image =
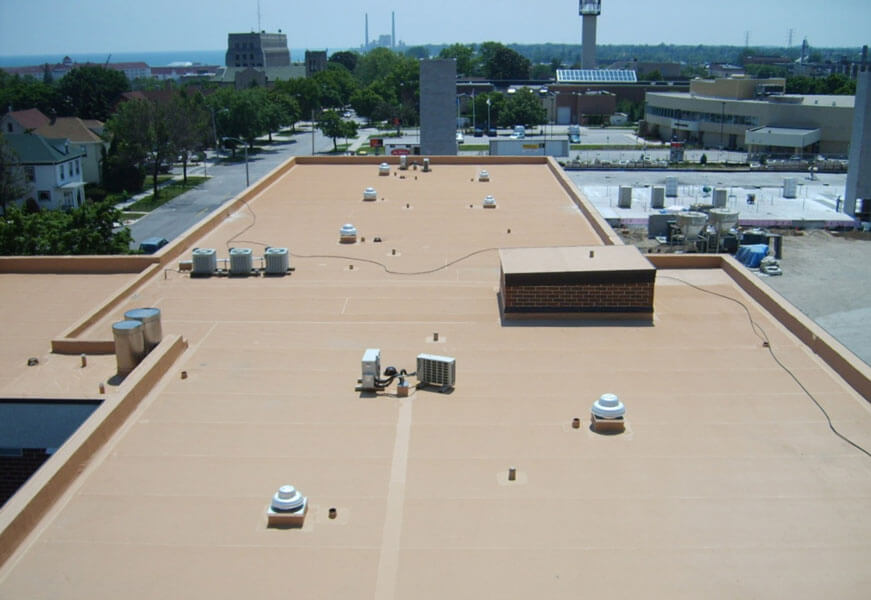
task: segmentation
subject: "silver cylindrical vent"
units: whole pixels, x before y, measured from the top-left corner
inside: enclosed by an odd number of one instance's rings
[[[126,320],[114,323],[112,327],[114,340],[118,374],[124,376],[130,373],[139,363],[145,355],[144,328],[142,322],[135,320]]]
[[[146,354],[161,342],[162,338],[161,311],[157,308],[141,308],[126,311],[123,317],[127,320],[133,320],[141,322],[143,326],[143,335]]]

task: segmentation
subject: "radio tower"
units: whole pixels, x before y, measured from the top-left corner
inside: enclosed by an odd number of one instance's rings
[[[582,54],[581,67],[584,69],[596,69],[596,26],[597,18],[601,13],[601,0],[579,0],[579,13],[582,17]]]

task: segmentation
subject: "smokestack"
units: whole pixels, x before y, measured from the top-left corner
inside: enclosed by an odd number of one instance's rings
[[[596,69],[596,24],[597,18],[601,13],[601,0],[579,0],[579,13],[582,18],[582,56],[581,65],[583,69]]]
[[[364,51],[367,51],[369,47],[368,23],[368,13],[365,13],[365,32]]]
[[[391,16],[392,25],[391,34],[391,47],[394,48],[396,47],[396,43],[395,22],[395,12],[392,11]]]

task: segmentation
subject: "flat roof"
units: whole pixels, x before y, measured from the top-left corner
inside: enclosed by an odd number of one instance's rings
[[[654,325],[547,323],[503,325],[498,314],[499,253],[526,246],[607,246],[573,196],[577,192],[552,162],[488,159],[447,165],[434,160],[432,173],[409,172],[379,178],[377,164],[290,164],[235,207],[220,211],[218,227],[184,241],[186,260],[192,247],[215,247],[224,258],[229,246],[287,245],[295,271],[286,277],[190,278],[170,262],[82,331],[84,340],[102,339],[125,311],[142,305],[161,308],[165,336],[183,336],[188,345],[160,377],[133,372],[129,382],[109,387],[109,401],[140,383],[144,394],[119,427],[78,471],[0,571],[0,597],[128,598],[257,597],[520,597],[575,598],[579,595],[731,597],[778,595],[864,597],[871,588],[866,572],[871,553],[871,461],[831,433],[823,416],[790,375],[812,392],[845,436],[871,447],[871,411],[866,400],[722,268],[678,267],[657,273]],[[366,348],[381,348],[382,364],[411,369],[420,352],[456,358],[457,382],[450,394],[426,387],[400,399],[393,388],[374,395],[355,390]],[[272,495],[283,484],[293,484],[310,499],[303,529],[267,529],[265,511]],[[587,428],[591,403],[605,392],[616,393],[627,407],[625,434],[597,435]],[[106,369],[79,368],[77,355],[48,360],[33,391],[68,370],[95,387]],[[48,292],[0,316],[1,324],[44,311]],[[339,244],[339,227],[353,222],[366,242]],[[367,186],[378,189],[378,202],[361,201]],[[480,208],[485,194],[497,197],[498,209]],[[770,341],[765,349],[744,308]],[[481,167],[490,171],[490,183],[476,181]]]
[[[506,274],[553,273],[567,273],[613,271],[654,271],[653,265],[633,246],[598,246],[592,247],[572,246],[566,247],[521,248],[500,250],[501,269]]]

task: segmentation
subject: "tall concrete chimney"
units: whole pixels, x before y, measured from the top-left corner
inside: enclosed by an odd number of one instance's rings
[[[853,217],[857,207],[857,200],[862,200],[862,212],[867,215],[871,201],[871,67],[864,63],[859,68],[857,75],[856,90],[854,105],[852,133],[849,153],[848,170],[843,210],[846,215]]]
[[[579,0],[579,13],[582,17],[582,54],[581,67],[584,69],[596,69],[596,30],[597,18],[601,13],[601,0]]]
[[[368,13],[364,13],[365,17],[364,38],[365,37],[363,50],[368,52],[369,46],[368,21]]]
[[[396,42],[395,19],[395,12],[392,12],[391,15],[391,47],[394,48],[396,47]]]

